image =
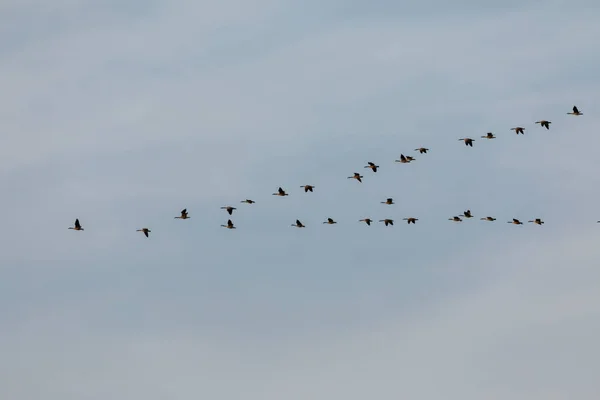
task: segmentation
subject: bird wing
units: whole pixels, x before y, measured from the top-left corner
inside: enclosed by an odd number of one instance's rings
[[[78,228],[82,227],[81,226],[80,223],[78,219],[76,219],[75,223],[75,227]]]

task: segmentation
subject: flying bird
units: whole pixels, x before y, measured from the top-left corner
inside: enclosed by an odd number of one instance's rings
[[[549,130],[549,124],[551,124],[551,122],[546,120],[535,121],[536,124],[540,124],[541,126],[547,128],[545,129]]]
[[[380,203],[389,205],[396,204],[394,203],[392,198],[387,198],[386,201],[383,201]]]
[[[313,189],[316,187],[312,185],[304,185],[300,187],[303,188],[304,188],[305,192],[313,192]]]
[[[181,212],[181,215],[179,216],[173,217],[176,219],[186,219],[191,218],[188,215],[187,209],[183,209]]]
[[[411,160],[410,160],[402,154],[400,155],[400,160],[395,160],[395,162],[406,163],[410,163]]]
[[[495,139],[496,137],[492,132],[488,132],[485,136],[481,136],[481,138],[491,139]]]
[[[407,224],[412,224],[410,223],[415,224],[417,220],[418,222],[418,218],[408,217],[409,218],[404,218],[402,219],[407,221]]]
[[[368,165],[363,168],[370,168],[373,172],[377,172],[379,166],[377,165],[372,162],[368,162]]]
[[[512,221],[509,221],[506,223],[518,225],[522,225],[523,223],[517,219],[513,218]]]
[[[567,114],[571,115],[580,116],[584,114],[580,112],[576,106],[573,106],[572,112],[567,113]]]
[[[536,218],[536,219],[528,221],[528,223],[534,223],[540,225],[544,224],[544,220],[543,222],[540,218]]]
[[[462,219],[460,217],[456,216],[449,218],[449,220],[457,222],[462,222]]]
[[[288,196],[288,194],[280,187],[279,187],[277,192],[275,193],[273,193],[273,195],[280,196]]]
[[[382,219],[384,220],[379,220],[379,222],[384,222],[385,226],[392,225],[393,227],[394,220],[392,219]]]
[[[224,227],[228,229],[236,229],[236,228],[233,223],[231,219],[228,219],[227,224],[225,225],[221,225],[221,227]]]
[[[82,231],[84,230],[80,224],[80,223],[78,219],[76,219],[74,225],[74,227],[70,227],[67,229],[74,229],[72,230]]]
[[[327,221],[323,222],[323,224],[335,224],[338,223],[331,218],[327,218]]]
[[[254,204],[255,202],[255,201],[248,199],[244,199],[246,200],[241,201],[241,203]]]
[[[295,224],[290,225],[293,226],[300,228],[304,228],[305,226],[301,221],[297,219]]]
[[[353,176],[348,177],[348,179],[355,179],[360,182],[362,183],[362,180],[360,180],[364,177],[358,173],[355,172]]]
[[[524,135],[524,132],[525,128],[521,127],[514,127],[510,129],[513,130],[514,130],[517,135],[520,133],[520,134]]]
[[[460,215],[464,217],[467,218],[471,218],[473,217],[470,210],[466,210],[463,214]]]
[[[229,215],[232,215],[232,212],[237,209],[236,208],[231,206],[225,206],[220,208],[223,209],[227,211]]]
[[[480,218],[480,220],[491,221],[495,221],[496,219],[496,218],[488,216],[486,217]]]
[[[415,151],[419,151],[421,155],[422,154],[426,154],[429,149],[427,148],[421,147],[416,149],[415,150]]]
[[[359,222],[364,222],[368,225],[370,226],[372,221],[370,218],[367,218],[359,220]]]
[[[464,141],[465,145],[468,146],[473,147],[473,141],[475,141],[475,139],[467,138],[462,138],[458,140],[460,141]]]
[[[147,228],[144,228],[136,230],[137,231],[143,232],[147,238],[148,236],[149,238],[149,232],[150,234],[151,230]]]

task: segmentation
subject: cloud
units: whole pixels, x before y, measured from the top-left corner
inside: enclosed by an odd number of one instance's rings
[[[592,50],[598,31],[596,10],[590,2],[567,8],[555,1],[542,10],[534,3],[507,2],[485,9],[470,1],[442,5],[342,2],[282,2],[266,1],[111,3],[58,1],[51,9],[36,1],[0,5],[3,38],[0,84],[5,95],[0,104],[5,141],[0,148],[0,179],[4,228],[0,233],[0,323],[7,327],[0,337],[2,397],[90,398],[123,397],[152,399],[170,397],[271,398],[391,397],[481,399],[594,398],[594,339],[598,331],[597,272],[596,175],[598,60]],[[392,162],[420,145],[432,150],[407,166]],[[218,227],[230,217],[218,207],[234,204],[235,232]],[[358,223],[364,217],[397,219],[395,227]],[[512,218],[544,218],[545,226],[505,224]],[[476,218],[458,225],[446,219],[471,208]],[[532,123],[542,117],[553,121],[549,132]],[[270,196],[280,185],[290,192],[288,199]],[[477,139],[472,150],[457,140],[466,135]],[[368,160],[382,165],[377,175],[363,167]],[[583,118],[565,115],[575,103],[584,113]],[[182,221],[172,218],[187,207],[193,219]],[[347,179],[355,170],[366,175],[362,184]],[[79,217],[86,232],[66,230]],[[297,217],[308,225],[304,231],[289,226]],[[508,130],[517,124],[528,128],[522,137]],[[316,184],[315,194],[299,192],[303,184]],[[499,137],[491,142],[478,138],[490,130]],[[418,216],[417,226],[407,226],[401,218]],[[320,224],[329,215],[339,222],[335,227]],[[495,224],[478,221],[488,214],[498,218]],[[151,227],[150,239],[134,230]],[[247,197],[258,201],[254,206],[238,203]],[[391,195],[395,207],[378,203]]]

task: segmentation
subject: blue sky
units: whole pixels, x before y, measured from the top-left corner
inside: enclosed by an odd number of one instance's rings
[[[5,1],[0,4],[0,77],[3,144],[0,148],[0,180],[3,229],[0,233],[0,397],[15,399],[158,399],[210,397],[216,399],[398,399],[596,399],[600,325],[600,263],[598,124],[600,7],[593,1],[505,2],[442,2],[272,1],[55,1]],[[398,219],[394,228],[358,223],[364,217]],[[237,206],[232,218],[239,228],[232,231],[219,227],[229,219],[220,206]],[[459,225],[446,220],[470,208],[476,217]],[[544,218],[545,226],[505,224],[511,219]],[[402,153],[416,156],[416,162],[404,166],[393,162]],[[280,185],[291,193],[286,199],[270,196]],[[533,123],[541,118],[553,121],[549,132]],[[365,176],[363,185],[345,178],[356,171]],[[369,160],[382,167],[375,175],[363,167]],[[584,114],[581,118],[566,115],[575,103]],[[457,140],[467,135],[476,139],[472,149]],[[86,231],[67,230],[78,217]],[[414,227],[401,222],[408,215],[420,218]],[[509,128],[524,125],[527,134],[516,136]],[[290,227],[297,217],[307,225],[306,230]],[[304,194],[300,185],[315,184],[315,193]],[[173,219],[185,207],[192,219]],[[152,230],[149,240],[136,230],[144,226]],[[490,130],[499,137],[493,141],[479,138]],[[489,214],[498,218],[495,224],[478,220]],[[431,149],[427,155],[414,154],[420,145]],[[239,204],[245,197],[257,200],[255,205]],[[330,215],[338,225],[321,225]],[[391,196],[397,205],[379,204]]]

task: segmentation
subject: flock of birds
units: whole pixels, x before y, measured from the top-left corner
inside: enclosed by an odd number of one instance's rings
[[[461,217],[469,219],[474,217],[471,210],[465,210],[462,214],[449,218],[450,221],[459,222],[464,221]],[[400,154],[400,158],[393,161],[401,163],[410,163],[416,159],[413,157]],[[534,122],[549,131],[551,122],[547,120],[541,120]],[[179,216],[173,218],[183,220],[191,218],[186,209],[182,209]],[[460,139],[466,146],[473,147],[474,138],[466,137]],[[364,176],[355,171],[348,179],[353,179],[361,183]],[[364,168],[370,168],[375,174],[380,167],[372,162],[368,162]],[[280,186],[277,191],[273,195],[283,197],[290,195]],[[67,228],[79,231],[85,231],[77,218],[73,227]],[[236,227],[231,219],[228,219],[227,223],[220,226],[229,229],[236,229]],[[583,115],[576,106],[573,106],[572,111],[567,113],[569,115],[579,116]],[[394,220],[387,218],[378,221],[387,226],[394,226]],[[545,222],[540,218],[536,218],[526,222],[542,226]],[[519,126],[511,128],[515,133],[524,135],[525,128]],[[230,215],[238,208],[231,206],[220,207]],[[312,193],[315,187],[314,185],[302,185],[305,193],[311,192]],[[409,224],[414,224],[420,219],[413,217],[402,218]],[[141,228],[136,231],[141,232],[148,238],[151,231],[149,228]],[[496,137],[491,131],[480,137],[486,139],[495,139]],[[291,226],[302,228],[307,226],[298,219]],[[510,221],[506,223],[517,225],[524,225],[519,219],[514,218]],[[370,218],[359,219],[359,222],[363,222],[370,226],[374,221]],[[422,154],[426,154],[430,149],[421,147],[414,150]],[[490,216],[480,218],[480,220],[492,222],[497,219]],[[337,222],[331,218],[327,218],[322,224],[336,224]],[[381,204],[391,205],[395,204],[392,198],[388,198]],[[254,204],[255,200],[245,199],[240,203]]]

